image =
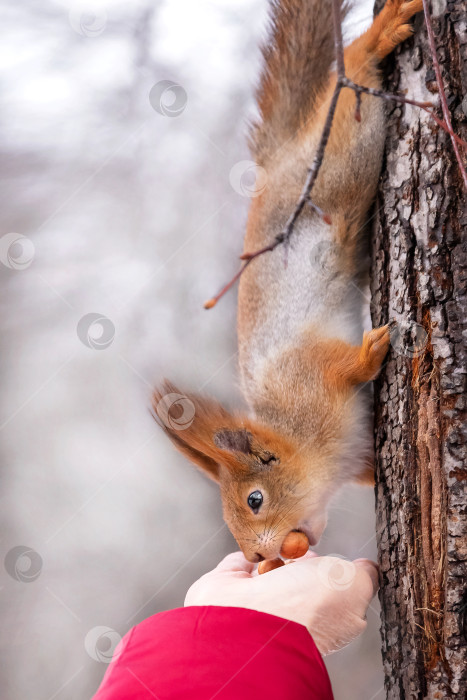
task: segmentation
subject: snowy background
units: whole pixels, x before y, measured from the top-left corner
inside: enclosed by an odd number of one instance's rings
[[[158,611],[181,605],[188,585],[236,546],[222,520],[218,490],[170,448],[147,411],[152,386],[164,375],[190,388],[208,391],[233,407],[241,405],[236,366],[235,293],[230,293],[212,312],[201,307],[236,271],[249,201],[231,184],[229,174],[236,163],[247,158],[245,120],[254,114],[253,92],[259,69],[259,43],[264,34],[267,0],[112,0],[76,5],[57,1],[5,3],[2,8],[0,145],[2,153],[0,256],[2,373],[2,469],[1,608],[2,699],[81,700],[91,697],[101,679],[114,644],[133,624]],[[326,660],[337,700],[382,700],[378,602],[369,610],[367,633],[350,647]],[[373,490],[353,487],[339,495],[319,551],[352,557],[375,556]],[[176,110],[178,116],[166,116],[155,109],[161,80],[181,85],[173,105],[174,92],[163,95],[164,111]],[[368,20],[372,6],[358,4],[354,20]]]

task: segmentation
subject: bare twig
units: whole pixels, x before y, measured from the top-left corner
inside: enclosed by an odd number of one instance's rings
[[[417,107],[428,113],[439,126],[453,138],[463,148],[467,149],[467,142],[452,131],[447,124],[434,113],[434,105],[431,101],[423,102],[417,101],[406,97],[402,95],[387,93],[378,89],[361,86],[354,83],[346,77],[344,81],[344,86],[354,90],[357,96],[357,100],[360,93],[364,93],[370,95],[381,98],[388,101],[393,101],[405,104],[409,104]],[[357,115],[356,111],[356,117],[359,122]]]
[[[221,290],[215,297],[213,297],[204,303],[204,308],[209,309],[213,308],[217,303],[219,299],[223,297],[235,283],[240,277],[243,272],[248,265],[256,256],[251,256],[253,257],[249,258],[235,275]],[[257,255],[260,255],[267,250],[263,249],[264,250],[258,251]]]
[[[428,0],[422,0],[423,4],[428,39],[432,56],[433,64],[437,81],[442,109],[445,122],[448,130],[459,167],[464,183],[465,188],[467,189],[467,173],[458,148],[457,139],[453,131],[449,109],[444,88],[440,65],[438,60],[433,29],[431,21],[431,17]]]
[[[288,245],[296,223],[305,206],[311,206],[326,223],[331,224],[331,218],[314,203],[310,197],[324,159],[325,151],[329,138],[340,92],[344,87],[354,90],[356,97],[355,119],[361,122],[361,97],[363,93],[389,101],[413,105],[425,111],[451,138],[458,163],[467,190],[467,175],[458,148],[458,144],[467,149],[467,142],[455,134],[452,128],[448,106],[443,86],[440,68],[436,53],[436,49],[427,0],[423,0],[426,24],[444,116],[444,121],[434,113],[434,105],[430,102],[420,102],[401,95],[392,94],[373,88],[366,87],[355,83],[346,76],[345,69],[342,33],[340,0],[332,0],[335,51],[336,59],[336,84],[332,95],[323,129],[313,162],[307,173],[307,177],[295,209],[288,219],[282,232],[276,235],[270,245],[250,253],[243,253],[239,258],[245,262],[232,279],[219,293],[204,304],[204,308],[209,309],[213,307],[241,276],[252,260],[266,253],[271,252],[281,244]]]

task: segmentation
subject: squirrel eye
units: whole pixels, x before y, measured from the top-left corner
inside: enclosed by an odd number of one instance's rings
[[[263,502],[263,497],[262,493],[258,490],[252,492],[248,497],[248,504],[255,514],[257,513],[259,509]]]

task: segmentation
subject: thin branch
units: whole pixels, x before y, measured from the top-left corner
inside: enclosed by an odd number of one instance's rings
[[[453,132],[449,125],[437,116],[433,111],[435,106],[431,101],[422,102],[411,99],[404,96],[385,92],[377,89],[363,86],[355,83],[346,77],[344,80],[344,87],[348,87],[354,90],[358,99],[359,94],[363,93],[389,101],[393,101],[404,104],[409,104],[418,107],[430,115],[436,123],[460,145],[467,150],[467,142]],[[360,120],[356,117],[358,122]]]
[[[431,21],[431,17],[428,0],[422,0],[423,5],[428,38],[437,82],[444,119],[446,123],[458,164],[461,172],[465,187],[467,190],[467,175],[465,167],[458,149],[457,140],[453,131],[449,109],[444,88],[443,79],[441,74],[441,70],[437,55],[436,46],[433,29]]]
[[[434,105],[430,102],[420,102],[401,95],[392,94],[373,88],[366,87],[355,83],[346,76],[342,32],[340,0],[332,0],[335,54],[336,58],[336,84],[332,95],[322,133],[312,165],[308,170],[306,180],[295,209],[288,219],[282,232],[276,235],[270,245],[250,253],[243,253],[239,258],[245,262],[232,279],[219,293],[204,304],[205,309],[213,308],[216,304],[241,276],[252,260],[266,253],[271,252],[281,244],[288,245],[296,223],[305,206],[311,206],[326,223],[332,224],[330,216],[313,203],[310,197],[324,159],[324,154],[329,138],[340,92],[344,87],[354,90],[356,97],[355,119],[360,122],[361,94],[366,94],[386,100],[415,106],[425,111],[450,136],[462,176],[467,190],[467,175],[458,148],[458,144],[467,149],[467,142],[455,134],[452,127],[439,64],[437,57],[433,31],[428,6],[428,0],[422,0],[423,2],[427,30],[440,96],[444,119],[440,119],[434,112]]]
[[[243,272],[248,265],[256,256],[261,254],[267,250],[263,249],[264,250],[258,251],[256,255],[249,258],[236,274],[230,281],[229,283],[224,286],[218,294],[207,301],[203,305],[205,309],[210,309],[214,307],[222,296],[224,296],[240,277]]]

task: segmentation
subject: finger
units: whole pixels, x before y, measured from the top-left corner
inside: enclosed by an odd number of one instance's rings
[[[250,562],[246,559],[241,551],[239,551],[226,555],[213,571],[220,572],[243,572],[251,574],[254,568],[254,564]]]
[[[354,561],[357,574],[357,579],[355,583],[355,592],[357,595],[355,602],[355,612],[363,618],[365,617],[369,606],[379,587],[379,571],[377,565],[372,561],[365,559],[359,559]]]
[[[362,558],[354,560],[354,564],[364,570],[369,576],[371,580],[373,587],[373,593],[372,597],[375,595],[379,588],[379,568],[377,564],[373,561],[365,558]]]

